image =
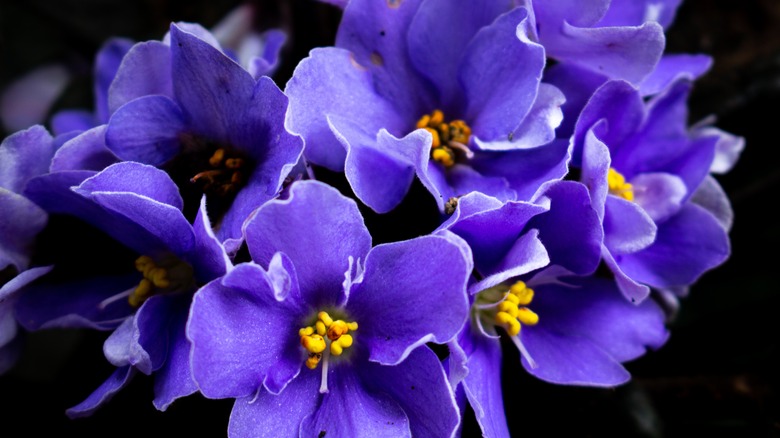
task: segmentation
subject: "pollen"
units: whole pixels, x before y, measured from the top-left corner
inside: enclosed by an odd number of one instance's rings
[[[208,160],[209,168],[198,173],[189,179],[191,183],[195,183],[200,185],[203,192],[207,194],[223,196],[228,196],[237,193],[241,188],[245,180],[245,175],[247,173],[247,163],[244,158],[231,153],[224,148],[221,147],[216,149]]]
[[[537,325],[540,316],[527,307],[532,302],[535,292],[520,280],[510,286],[504,285],[499,285],[481,292],[477,300],[483,322],[504,328],[510,336],[515,337],[519,334],[523,325],[530,326]]]
[[[610,168],[608,172],[607,180],[610,193],[614,195],[622,198],[628,201],[634,201],[633,185],[625,181],[625,177],[613,168]]]
[[[358,326],[357,322],[347,322],[340,319],[335,320],[326,312],[322,311],[317,314],[317,319],[312,326],[304,327],[299,330],[300,340],[301,344],[308,353],[306,362],[306,366],[311,369],[315,369],[323,358],[327,359],[327,355],[338,356],[342,355],[345,349],[351,347],[354,341],[353,337],[349,333],[357,330]]]
[[[159,262],[146,255],[142,255],[135,260],[135,267],[143,276],[138,285],[128,296],[128,302],[132,307],[137,308],[153,295],[164,293],[180,292],[194,287],[193,270],[190,265],[173,256],[164,257]]]
[[[441,110],[437,109],[430,114],[423,115],[418,121],[416,125],[417,129],[424,129],[432,134],[431,152],[431,159],[447,168],[452,167],[456,162],[465,160],[471,157],[472,153],[467,146],[471,135],[471,129],[465,121],[458,119],[446,122],[444,114]]]

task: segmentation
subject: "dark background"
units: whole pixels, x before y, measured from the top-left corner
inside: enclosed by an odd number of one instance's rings
[[[780,292],[776,278],[779,271],[780,225],[775,212],[780,180],[778,129],[780,121],[780,4],[775,0],[686,0],[667,34],[667,52],[705,53],[714,57],[714,67],[696,83],[690,102],[691,124],[712,113],[718,117],[717,127],[746,138],[747,145],[736,168],[719,178],[735,209],[731,259],[695,284],[676,318],[670,322],[671,338],[664,347],[626,365],[634,377],[630,383],[612,390],[553,386],[536,380],[517,368],[517,354],[513,348],[505,349],[505,401],[512,433],[516,436],[635,436],[658,437],[698,435],[756,437],[780,436],[780,399],[778,395],[780,364]],[[86,437],[109,436],[225,436],[231,400],[208,401],[197,395],[176,401],[164,414],[152,408],[152,379],[141,375],[89,419],[69,420],[63,411],[82,400],[114,370],[102,355],[103,332],[73,330],[30,333],[20,363],[0,380],[0,437],[50,436],[56,433]],[[100,0],[22,1],[0,0],[0,88],[37,66],[55,62],[65,65],[75,76],[54,108],[91,107],[92,57],[106,38],[120,35],[137,41],[162,38],[171,21],[193,21],[210,28],[240,1],[140,1]],[[298,61],[313,47],[332,45],[340,15],[336,8],[310,0],[261,0],[250,2],[257,8],[257,28],[282,27],[290,37],[275,79],[282,89]],[[375,241],[396,240],[431,231],[434,226],[426,196],[417,186],[398,211],[381,217],[364,211]],[[412,214],[421,219],[408,229],[388,231],[389,224]],[[466,416],[464,436],[479,436],[473,417]],[[347,191],[341,175],[327,174],[327,181]]]

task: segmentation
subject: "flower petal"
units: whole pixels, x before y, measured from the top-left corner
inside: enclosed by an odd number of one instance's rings
[[[99,171],[119,161],[119,158],[106,146],[105,139],[105,134],[107,130],[107,125],[101,125],[86,131],[64,143],[57,151],[52,160],[50,171],[54,172],[58,171],[75,170],[90,170]]]
[[[680,178],[675,175],[660,172],[658,173],[643,173],[638,175],[631,180],[634,196],[634,201],[643,208],[648,215],[657,223],[662,222],[671,216],[677,213],[682,206],[682,202],[687,196],[687,189],[684,182]]]
[[[116,393],[127,385],[135,374],[133,367],[128,366],[117,368],[108,379],[83,401],[77,405],[66,410],[67,416],[72,419],[86,417],[90,416],[100,407],[111,399]]]
[[[635,252],[647,247],[653,243],[656,238],[656,224],[640,206],[633,202],[614,196],[609,195],[606,200],[603,224],[604,232],[604,244],[614,256]]]
[[[112,114],[125,104],[135,99],[143,96],[158,95],[173,98],[173,91],[171,77],[171,52],[169,47],[158,41],[149,41],[135,44],[124,57],[108,90],[108,115]]]
[[[164,364],[155,373],[154,389],[155,397],[153,401],[155,407],[160,411],[164,411],[177,399],[195,393],[198,389],[193,379],[190,364],[190,357],[191,345],[185,334],[185,329],[189,311],[190,297],[176,297],[177,301],[168,310],[168,316],[167,331],[158,335],[167,335],[167,352]]]
[[[28,267],[36,237],[44,228],[48,220],[48,216],[46,212],[24,196],[14,193],[0,187],[0,210],[4,216],[0,222],[0,271],[11,265],[18,271],[22,271]]]
[[[45,128],[38,124],[27,129],[15,133],[5,138],[0,145],[0,187],[15,193],[22,193],[28,180],[36,176],[46,174],[49,170],[50,163],[55,151],[54,140]]]
[[[465,335],[470,337],[470,350],[468,354],[468,374],[462,383],[465,393],[479,423],[483,436],[490,437],[510,437],[503,402],[501,379],[502,350],[498,339],[489,338],[476,333]]]

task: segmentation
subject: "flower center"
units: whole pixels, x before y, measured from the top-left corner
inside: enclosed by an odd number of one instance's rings
[[[535,292],[522,281],[518,281],[510,286],[503,284],[498,285],[482,291],[477,296],[473,308],[475,315],[475,321],[484,333],[484,326],[497,326],[502,327],[532,368],[536,368],[536,363],[531,357],[520,339],[521,326],[535,326],[539,320],[539,316],[527,307],[532,302]]]
[[[609,193],[629,201],[634,201],[633,185],[625,181],[625,177],[613,168],[610,168],[608,172],[607,181],[608,181]]]
[[[205,140],[190,134],[181,134],[180,139],[182,147],[181,152],[162,167],[177,184],[185,202],[185,216],[191,220],[195,218],[203,193],[208,197],[207,208],[210,218],[216,223],[230,207],[237,194],[245,185],[254,169],[254,164],[252,160],[231,146]]]
[[[452,167],[457,161],[464,161],[473,155],[467,145],[471,135],[471,130],[464,120],[457,119],[446,123],[442,110],[435,109],[431,114],[424,114],[418,121],[416,125],[418,129],[424,129],[432,134],[431,158],[435,161],[441,164],[446,168]]]
[[[180,292],[193,289],[195,287],[193,275],[193,269],[188,263],[184,262],[173,256],[166,257],[158,262],[146,255],[138,257],[135,262],[136,269],[143,274],[143,278],[135,289],[131,291],[128,297],[128,302],[132,307],[137,308],[151,296],[160,294]]]
[[[327,379],[329,355],[341,356],[345,349],[351,347],[354,341],[350,331],[356,331],[358,327],[357,322],[346,322],[340,319],[334,321],[326,311],[320,311],[317,315],[317,319],[313,325],[301,328],[299,332],[301,345],[307,350],[308,356],[305,363],[308,368],[314,370],[322,361],[322,377],[320,389],[321,394],[328,392]]]

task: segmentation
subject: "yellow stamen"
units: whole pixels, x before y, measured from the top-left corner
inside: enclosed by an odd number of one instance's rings
[[[137,308],[150,297],[158,293],[163,293],[180,291],[194,287],[193,273],[192,266],[173,257],[166,258],[158,265],[156,261],[148,256],[144,255],[137,258],[134,264],[137,270],[142,273],[143,277],[137,286],[128,296],[128,303],[133,307]]]
[[[424,129],[431,133],[432,138],[431,147],[431,159],[441,164],[446,168],[452,167],[458,161],[462,161],[471,157],[472,153],[468,149],[468,144],[471,134],[471,129],[465,121],[459,119],[445,122],[445,116],[441,110],[437,109],[430,114],[423,115],[417,122],[416,127],[419,129]]]
[[[613,168],[610,168],[608,172],[607,180],[610,193],[614,195],[630,201],[634,200],[633,185],[626,182],[625,177]]]
[[[353,336],[347,333],[357,330],[358,326],[357,322],[347,322],[340,319],[335,320],[326,312],[322,311],[317,314],[317,319],[312,326],[304,327],[299,330],[300,341],[302,345],[308,353],[306,365],[309,369],[315,369],[322,359],[327,365],[327,357],[323,360],[323,353],[328,349],[330,355],[337,356],[342,355],[345,349],[351,347],[354,341]]]
[[[225,150],[221,148],[218,148],[210,158],[209,160],[209,164],[213,167],[217,167],[221,164],[225,154]]]
[[[504,295],[504,299],[497,304],[494,322],[495,324],[504,328],[510,336],[517,336],[520,332],[522,325],[532,326],[538,323],[539,319],[538,315],[525,306],[531,303],[534,293],[532,289],[527,287],[524,282],[518,281],[512,285]]]

